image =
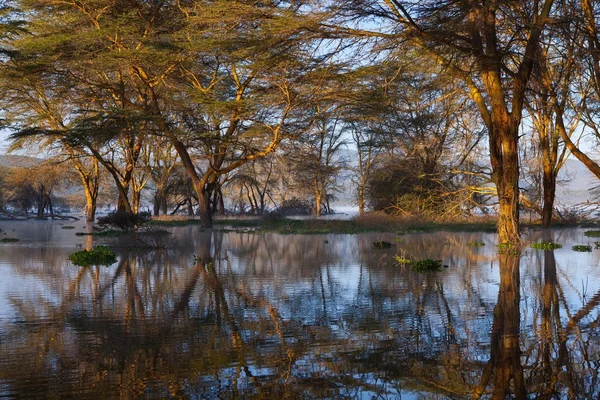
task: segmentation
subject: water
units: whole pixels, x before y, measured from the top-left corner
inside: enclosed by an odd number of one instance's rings
[[[552,232],[553,240],[565,246],[553,252],[526,249],[520,258],[498,254],[495,234],[438,232],[397,236],[393,234],[337,235],[262,235],[244,232],[203,232],[197,227],[173,228],[169,250],[155,251],[115,248],[120,260],[110,267],[78,268],[67,261],[69,253],[96,244],[116,245],[115,239],[98,239],[74,234],[89,229],[83,222],[68,223],[76,229],[61,229],[61,223],[49,221],[2,223],[0,236],[22,238],[18,243],[0,243],[0,398],[266,398],[385,398],[412,399],[503,398],[508,395],[536,398],[597,398],[600,361],[600,281],[599,250],[581,254],[571,250],[571,245],[593,243],[579,228]],[[438,273],[418,273],[393,261],[396,253],[408,258],[439,258],[449,267]],[[370,243],[384,239],[394,244],[392,250],[374,250]],[[540,241],[544,233],[533,231],[525,240]],[[484,247],[467,247],[470,241],[483,241]]]

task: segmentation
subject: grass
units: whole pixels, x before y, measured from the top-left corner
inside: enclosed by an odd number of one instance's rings
[[[534,243],[531,243],[530,246],[531,248],[541,250],[552,250],[562,248],[562,246],[563,245],[552,242],[538,242]]]
[[[65,225],[60,227],[62,228],[60,229],[75,229],[75,227],[71,225]]]
[[[394,258],[397,263],[402,264],[408,264],[412,263],[412,261],[401,256],[397,255],[395,255]]]
[[[20,241],[20,239],[16,238],[9,237],[5,237],[5,238],[0,239],[0,242],[7,243],[11,243]]]
[[[591,230],[589,231],[585,231],[584,234],[585,236],[590,237],[600,237],[600,230]]]
[[[114,230],[110,229],[108,230],[97,231],[89,232],[76,232],[75,235],[78,236],[85,236],[106,237],[115,237],[124,236],[131,233],[119,230]]]
[[[467,246],[472,247],[481,247],[485,246],[485,243],[478,241],[471,241],[467,243]]]
[[[109,248],[105,246],[97,246],[90,250],[84,250],[75,252],[70,255],[69,259],[74,265],[79,266],[93,266],[102,265],[107,266],[111,265],[117,261],[117,257],[115,253]]]
[[[591,252],[592,250],[592,246],[590,245],[576,245],[572,247],[573,252],[574,251],[581,252]]]
[[[422,272],[436,272],[442,270],[442,260],[424,259],[425,260],[420,260],[413,263],[412,268],[413,271]]]

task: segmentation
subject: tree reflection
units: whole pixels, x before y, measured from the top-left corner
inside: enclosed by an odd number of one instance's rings
[[[45,251],[46,264],[35,264],[25,254],[15,255],[12,268],[26,280],[34,277],[45,284],[45,291],[11,297],[14,313],[10,321],[0,320],[0,396],[18,397],[54,393],[60,397],[203,397],[308,398],[362,397],[391,398],[418,391],[425,398],[518,398],[595,397],[600,344],[594,332],[599,320],[592,317],[600,299],[600,293],[586,298],[579,309],[567,301],[563,285],[566,278],[552,252],[530,252],[520,256],[466,248],[463,243],[477,238],[448,236],[456,251],[439,245],[440,240],[423,235],[405,238],[403,245],[413,246],[415,254],[444,258],[452,266],[437,274],[421,274],[389,263],[385,252],[371,250],[369,236],[330,237],[327,245],[321,236],[292,237],[197,231],[187,238],[183,252],[121,252],[118,265],[108,268],[74,268],[60,251]]]

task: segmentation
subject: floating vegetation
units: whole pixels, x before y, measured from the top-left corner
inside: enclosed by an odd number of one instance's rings
[[[531,248],[541,250],[552,250],[562,248],[562,246],[563,245],[552,242],[538,242],[534,243],[531,243],[530,246]]]
[[[498,247],[498,252],[501,254],[509,254],[516,255],[520,252],[516,245],[513,244],[508,242],[503,242],[505,243],[500,243],[496,246]]]
[[[0,242],[7,243],[17,242],[21,240],[20,239],[11,237],[7,237],[0,239]]]
[[[484,243],[480,241],[471,241],[467,243],[467,246],[474,247],[480,247],[485,246],[485,243]]]
[[[330,242],[328,240],[324,240],[324,243],[327,244]]]
[[[409,259],[407,259],[400,255],[395,255],[394,257],[395,261],[399,264],[409,264],[413,262]]]
[[[96,266],[100,265],[109,266],[117,261],[117,256],[111,249],[106,246],[97,246],[90,250],[86,250],[78,251],[73,253],[69,256],[69,260],[75,265],[80,266]]]
[[[397,237],[393,240],[398,243],[403,243],[404,241],[404,239],[400,237]]]
[[[585,236],[590,237],[600,237],[600,230],[591,230],[589,231],[585,231],[584,234]]]
[[[572,247],[573,252],[574,251],[581,252],[591,252],[592,250],[592,249],[591,245],[576,245]]]
[[[598,249],[596,250],[600,249],[600,241],[596,241],[595,243],[594,241],[595,249]]]
[[[442,270],[442,260],[424,259],[425,260],[420,260],[413,263],[412,268],[413,271],[422,272],[436,272]]]
[[[392,247],[392,243],[385,241],[378,241],[372,243],[372,247],[376,249],[388,249]]]
[[[75,229],[75,227],[70,225],[65,225],[61,226],[61,229]]]

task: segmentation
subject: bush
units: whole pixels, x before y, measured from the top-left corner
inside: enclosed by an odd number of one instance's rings
[[[573,252],[574,251],[581,252],[591,252],[592,250],[592,249],[591,245],[576,245],[572,247]]]
[[[556,243],[550,242],[539,242],[535,243],[532,243],[530,246],[531,248],[541,250],[552,250],[562,248],[562,245]]]
[[[97,246],[90,250],[84,250],[73,253],[69,256],[69,260],[75,265],[80,266],[95,266],[102,265],[109,266],[117,261],[117,257],[115,253],[109,248],[105,246]]]
[[[379,241],[375,242],[372,242],[372,247],[376,249],[388,249],[392,247],[392,243],[385,241]]]
[[[98,218],[98,224],[102,226],[108,226],[113,227],[122,231],[130,232],[135,230],[149,221],[151,217],[150,213],[144,212],[136,214],[124,211],[117,211],[111,213],[106,216]]]
[[[296,215],[311,215],[311,205],[308,201],[295,198],[291,198],[293,199],[283,201],[281,205],[273,213],[283,216]]]
[[[412,271],[423,272],[436,272],[442,270],[442,260],[424,259],[425,260],[420,260],[414,263],[412,267]]]

